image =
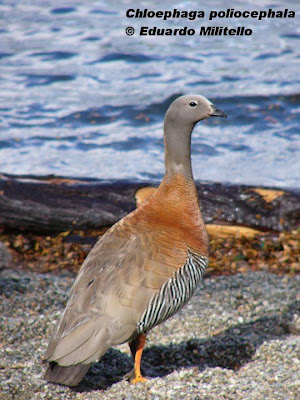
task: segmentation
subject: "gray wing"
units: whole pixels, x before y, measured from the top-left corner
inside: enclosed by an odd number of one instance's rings
[[[117,224],[101,238],[91,251],[81,268],[71,290],[69,301],[59,321],[44,357],[47,362],[54,361],[62,366],[67,366],[79,364],[88,364],[99,359],[111,346],[125,342],[136,334],[137,323],[154,291],[143,284],[144,276],[143,264],[147,258],[147,247],[139,235],[133,233],[129,235],[124,233],[124,229]]]

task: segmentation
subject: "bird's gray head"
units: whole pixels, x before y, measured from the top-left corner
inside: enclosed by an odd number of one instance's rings
[[[166,175],[170,176],[175,173],[181,172],[188,177],[192,177],[190,153],[191,139],[191,134],[196,123],[211,116],[227,117],[225,113],[219,109],[205,97],[198,95],[186,95],[178,98],[172,103],[167,111],[164,122],[165,161],[166,169]]]
[[[180,122],[188,126],[193,125],[202,120],[211,116],[215,116],[227,118],[226,114],[215,106],[214,104],[204,97],[200,95],[186,95],[178,98],[171,104],[166,114],[166,119],[170,121]]]

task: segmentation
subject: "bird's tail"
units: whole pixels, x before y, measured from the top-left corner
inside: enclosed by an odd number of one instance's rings
[[[69,386],[76,386],[83,378],[89,369],[90,365],[79,364],[72,366],[60,366],[54,362],[50,362],[47,369],[45,374],[44,379],[50,382],[54,382],[62,384]]]

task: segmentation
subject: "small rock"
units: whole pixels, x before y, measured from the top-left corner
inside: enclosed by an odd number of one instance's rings
[[[1,243],[0,241],[0,269],[1,269],[5,268],[9,266],[12,260],[11,254],[9,252],[7,248],[2,241]]]
[[[289,331],[294,334],[299,334],[300,332],[300,316],[294,313],[293,318],[289,325]]]

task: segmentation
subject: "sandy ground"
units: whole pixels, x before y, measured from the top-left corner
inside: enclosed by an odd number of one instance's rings
[[[41,274],[5,269],[0,272],[1,347],[0,352],[0,400],[55,399],[112,399],[116,400],[151,399],[197,399],[202,400],[215,399],[263,399],[282,400],[297,399],[300,391],[299,333],[300,329],[299,304],[299,277],[280,276],[264,272],[252,272],[225,277],[206,278],[189,304],[175,316],[150,332],[143,358],[144,372],[149,379],[148,383],[132,385],[123,376],[133,368],[127,345],[112,349],[99,362],[94,364],[80,385],[74,389],[45,382],[43,378],[44,366],[41,361],[51,330],[64,306],[74,278],[73,274],[61,275]]]

